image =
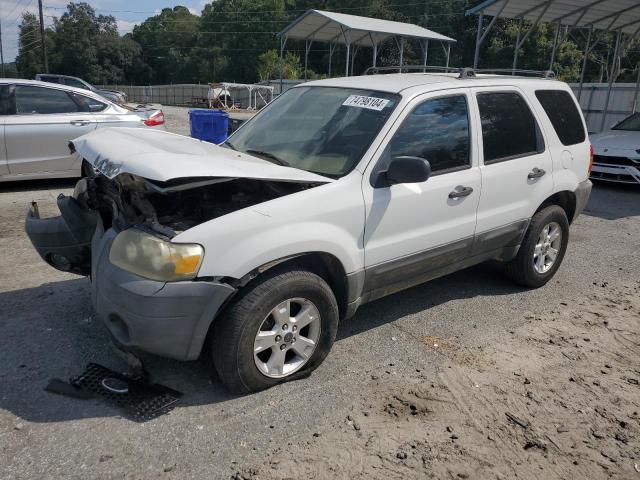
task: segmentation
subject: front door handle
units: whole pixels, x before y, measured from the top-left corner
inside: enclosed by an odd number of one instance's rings
[[[77,126],[84,126],[90,123],[90,121],[86,120],[72,120],[71,119],[70,124]]]
[[[456,189],[449,193],[448,197],[451,199],[454,199],[468,196],[469,195],[473,192],[473,188],[471,187],[458,186]]]
[[[546,171],[544,169],[540,169],[536,167],[528,174],[528,179],[534,179],[539,178],[545,175]]]

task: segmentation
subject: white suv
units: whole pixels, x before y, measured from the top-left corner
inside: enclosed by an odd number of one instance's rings
[[[487,75],[467,75],[440,74],[395,74],[331,79],[306,83],[289,90],[237,131],[221,147],[164,132],[139,129],[100,130],[72,141],[74,150],[98,172],[80,181],[73,196],[58,199],[62,217],[39,219],[35,208],[28,214],[26,230],[41,256],[56,268],[91,276],[93,304],[119,347],[130,352],[144,351],[182,360],[196,359],[209,341],[219,378],[234,392],[253,392],[310,372],[324,360],[334,341],[339,320],[349,318],[361,304],[489,259],[503,260],[507,275],[521,285],[538,288],[550,280],[562,262],[569,238],[569,224],[582,212],[590,193],[590,148],[583,119],[568,85],[551,79]]]

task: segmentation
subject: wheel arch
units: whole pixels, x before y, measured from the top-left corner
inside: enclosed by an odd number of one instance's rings
[[[534,213],[535,214],[550,205],[559,205],[565,212],[570,224],[571,224],[575,217],[577,201],[575,193],[567,190],[565,190],[555,193],[544,200]]]
[[[335,255],[326,252],[314,251],[287,256],[264,264],[254,269],[239,279],[221,277],[220,281],[236,288],[236,293],[230,297],[211,320],[200,354],[206,351],[211,343],[211,336],[217,321],[223,316],[225,311],[234,300],[266,274],[273,274],[275,270],[281,271],[293,267],[303,268],[319,276],[326,281],[336,298],[341,319],[345,317],[348,311],[348,305],[350,296],[361,292],[350,292],[354,287],[350,286],[345,269],[342,263]]]
[[[317,251],[313,251],[288,256],[267,263],[253,270],[238,280],[237,284],[240,291],[268,272],[270,273],[276,268],[279,270],[285,270],[289,267],[301,267],[319,276],[325,280],[334,294],[338,305],[341,318],[344,316],[350,296],[350,288],[345,268],[341,261],[334,255],[327,252]]]

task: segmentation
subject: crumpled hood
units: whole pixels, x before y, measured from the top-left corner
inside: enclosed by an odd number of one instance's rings
[[[242,178],[301,183],[324,183],[333,182],[331,178],[298,169],[277,165],[250,155],[184,136],[152,129],[140,128],[118,128],[99,129],[75,139],[71,142],[77,153],[90,163],[101,173],[111,179],[123,173],[127,173],[158,182],[165,182],[183,178],[194,178],[209,179],[213,178],[228,179]]]

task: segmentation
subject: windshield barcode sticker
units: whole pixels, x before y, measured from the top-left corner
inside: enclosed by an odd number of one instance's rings
[[[381,98],[372,97],[356,95],[351,95],[344,101],[343,106],[349,106],[370,109],[380,111],[390,102],[390,100]]]

